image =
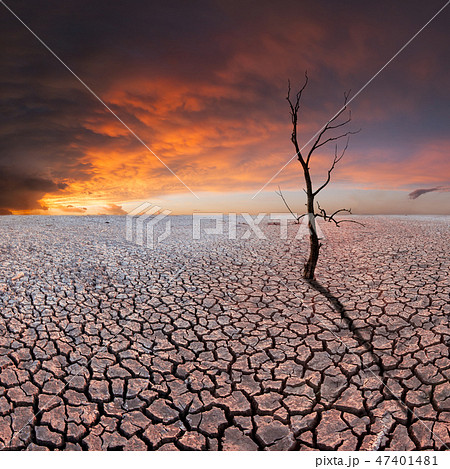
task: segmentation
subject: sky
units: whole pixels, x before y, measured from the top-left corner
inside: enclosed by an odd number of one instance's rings
[[[145,200],[178,214],[200,211],[251,212],[285,211],[285,207],[276,192],[279,186],[295,212],[304,212],[304,184],[300,163],[294,158],[269,184],[265,185],[296,153],[290,140],[291,124],[286,96],[288,78],[294,91],[303,84],[305,69],[310,77],[300,105],[299,143],[302,147],[341,108],[345,90],[356,94],[446,2],[442,0],[417,1],[245,0],[166,1],[4,0],[7,6],[125,123],[128,129],[97,99],[0,3],[0,214],[124,214]],[[320,203],[330,211],[344,206],[359,214],[450,214],[450,171],[449,152],[450,92],[448,87],[450,10],[449,5],[349,103],[353,115],[347,130],[362,130],[351,138],[347,152],[334,171],[330,185],[320,194]],[[310,161],[315,187],[324,181],[334,154],[334,146],[322,146]]]

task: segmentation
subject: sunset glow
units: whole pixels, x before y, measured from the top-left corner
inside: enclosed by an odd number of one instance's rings
[[[177,213],[220,208],[227,211],[260,210],[280,204],[274,192],[278,185],[289,192],[300,210],[303,205],[301,172],[295,160],[252,201],[252,197],[293,155],[286,95],[288,77],[297,86],[307,68],[311,80],[304,97],[300,137],[306,143],[341,106],[343,90],[358,91],[431,16],[441,5],[440,1],[410,3],[406,16],[402,4],[378,6],[353,2],[331,6],[325,2],[286,2],[286,6],[271,2],[249,2],[243,9],[237,2],[213,2],[194,6],[182,3],[177,6],[118,5],[65,2],[64,8],[47,1],[44,7],[13,0],[10,5],[194,193],[197,199],[5,9],[0,14],[1,34],[9,39],[2,51],[2,91],[1,214],[122,214],[140,200],[161,200]],[[448,213],[450,169],[448,154],[448,50],[448,15],[445,11],[404,52],[351,103],[353,128],[363,130],[352,138],[347,154],[334,174],[332,199],[363,191],[374,196],[382,190],[388,195],[377,203],[360,204],[360,213]],[[325,176],[335,148],[324,147],[311,164],[318,183]],[[421,202],[407,198],[413,189],[441,188],[422,196]],[[35,13],[45,7],[46,15]]]

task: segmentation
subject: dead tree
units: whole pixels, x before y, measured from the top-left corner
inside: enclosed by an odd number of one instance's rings
[[[308,152],[304,156],[298,142],[298,118],[302,94],[308,83],[308,76],[305,72],[305,82],[294,98],[291,98],[291,86],[289,80],[287,99],[289,104],[292,127],[291,140],[295,148],[296,156],[302,167],[306,187],[305,191],[307,202],[307,212],[296,219],[298,220],[304,216],[308,216],[309,244],[310,248],[309,257],[304,267],[303,277],[308,280],[313,280],[321,246],[317,233],[315,219],[321,218],[328,222],[333,222],[338,226],[344,221],[359,223],[353,220],[336,220],[336,215],[343,213],[351,213],[351,209],[340,209],[331,214],[327,214],[325,210],[321,208],[317,201],[317,212],[315,208],[316,197],[330,182],[332,173],[336,166],[343,157],[348,147],[350,135],[354,134],[360,131],[348,131],[344,133],[334,132],[334,131],[347,125],[351,120],[350,110],[346,119],[340,122],[340,118],[347,109],[349,92],[344,92],[344,103],[341,109],[327,123],[318,133]],[[335,145],[334,158],[327,174],[326,180],[316,190],[313,186],[310,169],[311,158],[318,149],[332,142],[336,142],[346,136],[346,144],[340,152],[337,143]],[[288,208],[292,213],[280,190],[278,194],[280,195]]]

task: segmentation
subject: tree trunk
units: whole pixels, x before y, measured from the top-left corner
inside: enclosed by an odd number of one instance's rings
[[[312,183],[309,171],[309,167],[305,164],[304,170],[307,198],[308,226],[310,237],[310,249],[309,258],[304,267],[303,278],[309,280],[313,280],[315,275],[315,270],[319,257],[320,243],[317,234],[314,209],[314,196],[312,187]]]
[[[320,245],[316,230],[314,225],[313,227],[311,221],[309,221],[308,225],[310,233],[310,251],[309,258],[304,267],[303,278],[309,280],[313,280],[315,276],[315,270],[317,263],[319,255]]]

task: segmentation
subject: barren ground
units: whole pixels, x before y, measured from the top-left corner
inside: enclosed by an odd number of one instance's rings
[[[247,225],[239,224],[237,241],[220,235],[191,240],[190,217],[172,217],[172,236],[151,250],[125,240],[125,219],[121,217],[0,217],[0,447],[4,449],[174,450],[179,449],[268,450],[372,450],[446,449],[450,446],[449,271],[450,217],[358,217],[365,227],[349,224],[339,228],[321,225],[326,237],[315,284],[307,284],[300,278],[306,245],[303,240],[289,240],[279,240],[280,226],[264,224],[267,239],[240,239]]]

